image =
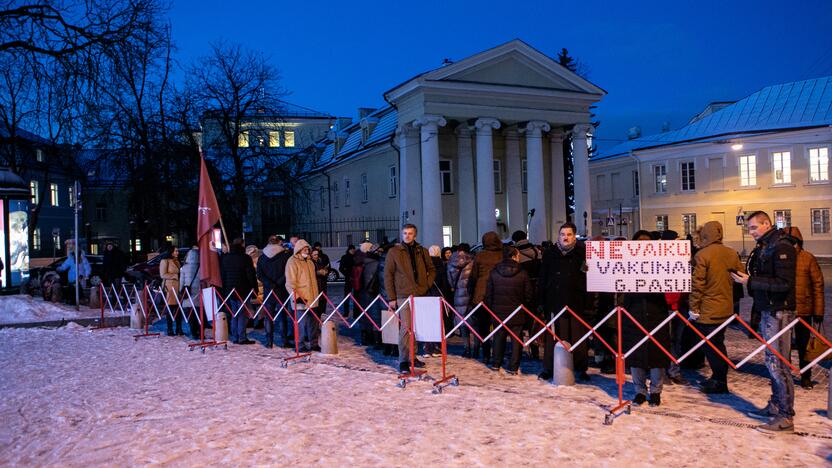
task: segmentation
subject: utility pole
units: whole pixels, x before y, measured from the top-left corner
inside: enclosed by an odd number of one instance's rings
[[[75,284],[75,306],[76,310],[80,310],[80,283],[80,277],[79,252],[80,248],[78,231],[79,232],[80,186],[77,180],[74,183],[73,196],[75,200],[71,200],[74,210],[74,248],[76,279]]]

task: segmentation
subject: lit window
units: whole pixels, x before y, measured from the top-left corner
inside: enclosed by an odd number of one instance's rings
[[[363,173],[361,174],[362,196],[362,202],[367,204],[368,200],[368,182],[367,173]]]
[[[664,231],[668,229],[668,216],[666,215],[657,215],[656,218],[656,230],[659,231]]]
[[[41,149],[36,149],[36,160],[39,162],[43,162],[43,150]]]
[[[829,159],[828,148],[824,147],[818,148],[810,148],[809,151],[810,175],[810,181],[812,182],[829,181]]]
[[[34,181],[30,181],[30,188],[32,203],[36,205],[39,203],[39,185],[38,181],[32,180]]]
[[[142,250],[141,239],[136,238],[133,242],[134,250],[134,251],[138,252]]]
[[[682,214],[683,231],[683,235],[687,236],[692,234],[696,229],[696,214]]]
[[[639,195],[639,178],[638,171],[634,171],[632,172],[633,180],[633,191],[634,197],[638,197]]]
[[[280,145],[280,132],[278,131],[270,131],[268,132],[269,138],[269,147],[279,147]]]
[[[295,147],[295,132],[293,131],[285,131],[284,134],[284,146],[288,148],[292,148]]]
[[[452,176],[451,161],[447,160],[440,160],[439,163],[440,172],[441,194],[452,194],[453,192]]]
[[[54,183],[52,183],[51,185],[50,183],[51,205],[54,206],[59,206],[59,193],[58,184]]]
[[[791,227],[791,210],[775,210],[774,215],[776,227],[781,229],[787,227]]]
[[[397,170],[396,166],[389,166],[388,171],[389,178],[388,181],[388,197],[395,197],[397,194]]]
[[[812,234],[826,234],[830,233],[830,208],[823,208],[821,209],[811,209],[812,230]]]
[[[443,247],[450,247],[453,245],[452,232],[452,226],[444,226],[442,227],[443,237]]]
[[[745,155],[743,156],[739,156],[738,163],[739,167],[740,185],[743,186],[754,186],[757,184],[756,179],[756,155]]]
[[[655,189],[655,193],[666,193],[667,189],[667,173],[665,165],[658,165],[654,167]]]
[[[350,206],[351,196],[350,183],[350,179],[348,178],[344,178],[344,206]]]
[[[99,253],[98,246],[99,248],[98,244],[91,244],[90,247],[90,253],[93,255],[98,255]]]
[[[249,147],[249,132],[247,131],[243,131],[245,132],[241,132],[238,136],[238,147],[241,148],[245,148]],[[136,249],[139,250],[141,249]]]
[[[528,186],[527,169],[527,159],[522,159],[521,162],[521,183],[522,193],[527,193]]]
[[[772,154],[774,184],[787,184],[791,183],[791,169],[790,152],[776,152]]]
[[[683,162],[681,165],[681,190],[686,191],[691,191],[695,190],[695,162]]]
[[[493,160],[493,167],[494,189],[494,193],[502,193],[501,174],[501,160]]]
[[[41,248],[41,232],[40,228],[36,228],[33,232],[33,249],[36,250],[40,250]]]

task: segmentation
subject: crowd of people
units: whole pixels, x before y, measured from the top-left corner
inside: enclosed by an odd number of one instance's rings
[[[552,379],[556,339],[544,332],[524,350],[523,341],[534,335],[567,305],[577,316],[563,313],[554,324],[554,332],[560,340],[574,344],[589,331],[584,323],[595,324],[616,306],[623,306],[645,330],[654,330],[676,310],[715,346],[700,347],[712,373],[699,389],[706,394],[729,393],[724,323],[739,311],[739,300],[747,293],[753,300],[752,323],[759,322],[758,333],[767,341],[779,333],[798,315],[817,327],[824,316],[823,276],[814,255],[802,249],[802,235],[796,227],[777,229],[765,212],[755,212],[747,217],[748,232],[758,243],[744,265],[737,252],[723,244],[723,225],[710,220],[686,240],[692,243],[692,289],[690,293],[600,293],[587,291],[585,245],[573,223],[562,224],[554,242],[532,245],[523,230],[515,232],[504,242],[495,231],[484,234],[476,249],[465,243],[445,248],[419,245],[417,226],[405,224],[399,242],[380,245],[368,241],[348,247],[337,266],[344,279],[343,294],[353,294],[360,307],[347,300],[340,311],[347,317],[369,316],[360,321],[359,343],[387,356],[397,356],[400,372],[425,365],[422,359],[438,356],[434,343],[418,343],[417,356],[410,357],[410,296],[443,296],[458,314],[447,309],[444,318],[446,331],[482,302],[494,315],[481,306],[467,323],[457,328],[463,356],[480,360],[491,370],[508,375],[518,375],[522,359],[539,360],[543,346],[541,380]],[[312,245],[302,238],[271,236],[262,251],[237,239],[220,258],[224,297],[236,290],[227,303],[236,311],[249,294],[270,313],[259,315],[266,334],[265,346],[274,347],[276,333],[281,347],[294,348],[296,338],[301,352],[319,351],[320,323],[304,310],[311,309],[320,317],[326,312],[327,302],[317,296],[326,290],[331,263],[318,242]],[[683,321],[675,317],[625,359],[635,392],[633,403],[660,406],[663,384],[690,384],[661,347],[677,358],[689,350],[691,333]],[[768,348],[764,359],[772,380],[772,395],[767,406],[751,416],[769,419],[761,431],[793,431],[794,385],[788,367]],[[602,373],[615,373],[615,356],[601,342],[617,346],[617,321],[609,320],[597,329],[599,339],[584,340],[571,350],[576,380],[590,382],[589,367],[596,364]],[[193,287],[192,296],[198,293],[196,248],[190,251],[188,261],[180,265],[176,248],[166,250],[160,267],[169,306],[176,308],[175,293]],[[382,334],[373,324],[383,324],[383,314],[401,307],[398,346],[382,343]],[[230,341],[243,345],[255,343],[247,337],[248,316],[244,312],[230,319]],[[627,319],[621,329],[623,349],[628,350],[644,339],[644,331]],[[808,329],[796,327],[796,341],[801,367],[807,363]],[[631,241],[676,240],[678,233],[637,231]],[[782,333],[771,347],[784,356],[791,356],[791,332]],[[276,320],[269,319],[292,296],[299,320],[296,326],[289,314],[279,314]],[[168,334],[183,334],[181,320],[168,318]],[[807,389],[812,387],[811,371],[801,375],[800,384]],[[512,314],[521,303],[538,318],[525,313]],[[491,338],[483,342],[474,335],[485,337],[498,328]],[[191,333],[196,339],[199,335],[192,322]],[[388,305],[374,299],[382,294]]]

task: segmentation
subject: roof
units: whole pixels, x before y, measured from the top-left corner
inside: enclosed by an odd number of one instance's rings
[[[284,119],[289,118],[310,118],[335,119],[336,117],[332,115],[282,100],[278,100],[276,107],[272,112],[262,112],[258,109],[250,110],[246,112],[246,116],[251,117],[279,117]],[[211,115],[213,111],[206,111],[206,115]]]
[[[53,143],[49,140],[31,132],[25,130],[21,128],[17,128],[17,137],[21,139],[27,140],[31,142],[46,145],[52,145]],[[0,138],[10,138],[10,134],[8,130],[4,127],[0,127]]]
[[[599,153],[593,160],[609,159],[627,154],[631,151],[673,145],[695,143],[721,136],[732,136],[736,134],[761,133],[832,125],[832,76],[775,85],[766,87],[733,104],[719,110],[676,130],[631,140]]]

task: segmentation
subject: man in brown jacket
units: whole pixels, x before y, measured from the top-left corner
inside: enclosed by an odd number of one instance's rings
[[[699,331],[706,337],[733,315],[733,280],[729,274],[733,271],[746,272],[736,251],[722,244],[723,234],[722,225],[716,221],[710,221],[701,228],[701,249],[695,254],[692,281],[692,289],[689,300],[690,308],[690,317]],[[727,382],[728,363],[707,344],[702,347],[712,371],[712,376],[702,387],[703,393],[728,393]],[[723,329],[709,339],[722,354],[727,356]]]
[[[787,239],[793,242],[797,255],[795,289],[796,315],[802,317],[814,327],[823,322],[825,308],[824,285],[824,279],[822,271],[814,255],[803,249],[803,238],[800,229],[794,226],[784,228]],[[795,345],[797,349],[801,368],[805,367],[809,362],[805,357],[811,333],[809,329],[802,325],[796,325],[795,330]],[[811,369],[801,375],[801,386],[806,389],[813,388]]]
[[[384,271],[384,286],[389,300],[390,307],[394,310],[401,304],[408,301],[409,296],[425,296],[434,282],[436,271],[427,249],[416,242],[417,228],[412,224],[405,224],[402,229],[402,242],[392,247],[386,257]],[[409,304],[402,308],[399,318],[399,366],[401,372],[407,372],[410,367],[410,331],[412,324],[412,312]],[[424,367],[424,363],[413,358],[414,367]]]
[[[319,332],[316,321],[307,310],[314,310],[318,305],[316,301],[319,294],[315,265],[311,258],[311,249],[307,241],[300,239],[295,242],[292,256],[288,259],[285,269],[285,286],[288,293],[293,295],[293,301],[296,316],[298,320],[298,335],[296,339],[300,351],[320,351],[317,341]]]

